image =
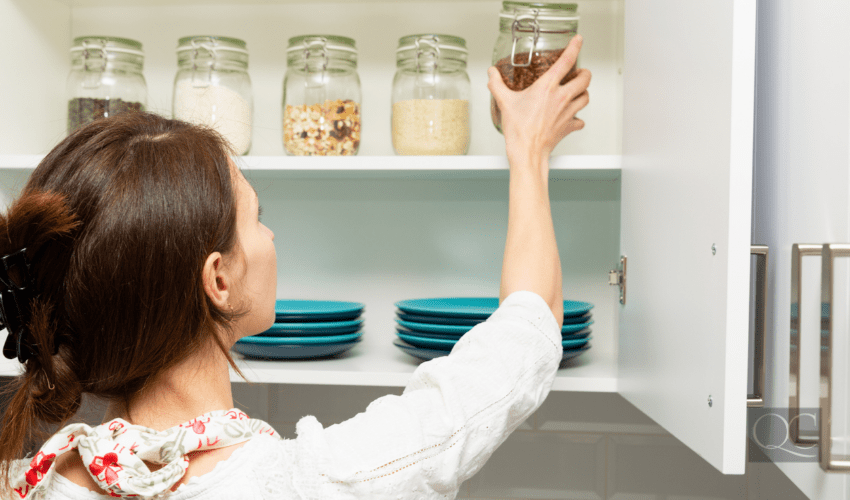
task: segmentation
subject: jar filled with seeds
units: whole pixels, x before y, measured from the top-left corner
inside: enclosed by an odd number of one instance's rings
[[[235,155],[245,154],[250,150],[252,139],[253,100],[251,80],[248,74],[248,51],[244,40],[218,36],[190,36],[179,39],[177,51],[178,69],[174,82],[172,112],[173,118],[211,127],[220,133],[230,144]]]
[[[68,108],[67,123],[67,130],[69,134],[79,127],[96,119],[130,111],[144,111],[146,106],[147,88],[143,73],[144,55],[141,42],[122,38],[94,36],[74,38],[71,50],[71,69],[67,81]]]
[[[469,116],[470,82],[466,71],[467,53],[465,39],[448,35],[423,34],[401,37],[397,51],[397,70],[394,78],[392,97],[392,139],[394,151],[400,155],[462,155],[468,152],[470,136]]]
[[[522,90],[528,87],[552,66],[572,39],[577,33],[579,17],[577,4],[568,4],[510,1],[503,1],[500,16],[500,34],[495,45],[492,63],[499,71],[506,85],[512,90]],[[491,96],[491,114],[494,125],[501,133],[501,114],[494,100]],[[576,70],[575,66],[561,83],[564,83],[571,78]]]
[[[290,155],[356,155],[359,149],[361,129],[361,88],[357,67],[357,50],[353,39],[341,36],[323,35],[307,35],[290,38],[287,53],[287,71],[284,79],[282,113],[284,150]]]

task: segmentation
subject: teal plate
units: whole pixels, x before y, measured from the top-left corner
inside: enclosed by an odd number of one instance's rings
[[[429,338],[447,340],[457,340],[463,335],[449,334],[442,334],[423,332],[419,332],[408,329],[402,326],[397,326],[396,329],[397,332],[424,338]],[[579,332],[562,335],[562,340],[567,340],[580,339],[589,336],[592,331],[589,327]]]
[[[275,312],[277,321],[302,321],[306,319],[326,321],[348,319],[353,319],[362,314],[365,307],[363,303],[355,302],[308,300],[286,300],[280,299],[275,302]]]
[[[405,321],[421,323],[438,324],[461,326],[473,326],[485,321],[487,319],[470,319],[435,316],[429,316],[409,314],[397,309],[396,314],[398,318]],[[585,323],[591,320],[592,314],[588,313],[578,316],[565,316],[562,324],[570,324]]]
[[[261,336],[297,336],[302,335],[306,336],[342,334],[357,332],[362,326],[364,319],[358,319],[350,321],[326,322],[302,323],[275,323],[267,330],[259,334]]]
[[[405,352],[413,356],[422,360],[429,360],[448,355],[451,351],[445,350],[421,348],[407,343],[397,337],[392,343]],[[579,348],[564,350],[562,356],[562,363],[567,360],[578,356],[591,347],[589,343]]]
[[[396,302],[395,306],[407,313],[429,316],[455,317],[462,318],[485,319],[494,313],[499,306],[499,297],[484,297],[470,298],[454,297],[452,298],[437,298],[413,299]],[[579,316],[588,313],[594,306],[589,303],[580,301],[564,300],[564,316]]]
[[[259,344],[268,345],[284,345],[282,344],[292,345],[330,344],[348,342],[352,341],[363,335],[362,331],[350,334],[331,336],[293,337],[248,336],[238,340],[237,343]]]
[[[424,323],[407,322],[396,318],[395,321],[399,324],[413,331],[421,332],[447,334],[454,334],[461,335],[471,330],[474,326],[466,326],[444,325]],[[592,320],[586,323],[576,324],[564,324],[561,330],[561,334],[566,334],[578,332],[590,326],[594,321]]]
[[[339,354],[349,350],[362,340],[361,339],[350,342],[322,345],[291,345],[287,344],[279,345],[250,344],[237,342],[232,348],[233,351],[238,353],[247,358],[271,360],[295,360],[304,359],[321,358]]]
[[[434,349],[445,349],[449,350],[457,343],[458,339],[438,339],[416,336],[398,332],[398,337],[410,344],[418,347]],[[584,338],[564,340],[562,342],[563,349],[569,348],[578,347],[586,343],[593,338],[589,336]]]

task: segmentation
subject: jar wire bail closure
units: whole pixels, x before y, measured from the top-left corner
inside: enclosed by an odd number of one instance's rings
[[[89,40],[83,40],[81,44],[82,46],[82,55],[83,67],[86,72],[86,76],[81,84],[85,88],[91,89],[98,88],[101,84],[101,74],[106,71],[107,61],[107,57],[105,49],[106,45],[106,40],[99,40],[93,43]],[[97,61],[99,59],[99,67],[90,67],[89,61]]]
[[[212,73],[216,68],[217,55],[213,40],[209,37],[191,39],[192,53],[191,59],[192,67],[192,86],[196,88],[201,88],[210,86],[212,82]],[[205,78],[198,78],[202,76]]]
[[[521,14],[515,10],[514,20],[511,27],[512,40],[511,61],[512,66],[517,67],[528,67],[531,65],[534,49],[538,42],[540,31],[539,24],[537,18],[539,13],[539,9],[532,9],[533,14]],[[520,38],[529,38],[531,41],[528,58],[526,63],[520,64],[516,62],[516,46]],[[518,37],[517,31],[522,32],[532,31],[533,34],[523,37]],[[525,27],[521,25],[525,21],[530,21],[530,26]]]
[[[436,75],[440,58],[439,37],[436,35],[422,35],[414,38],[415,52],[415,64],[417,75],[415,84],[419,87],[435,87],[437,80]],[[430,56],[431,60],[429,71],[425,74],[422,70],[422,62],[419,58],[423,56]]]

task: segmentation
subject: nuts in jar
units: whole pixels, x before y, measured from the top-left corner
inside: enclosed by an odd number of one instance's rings
[[[359,149],[361,125],[360,104],[350,100],[325,100],[323,104],[301,105],[286,105],[284,114],[283,141],[288,154],[308,156],[317,155],[355,155]]]

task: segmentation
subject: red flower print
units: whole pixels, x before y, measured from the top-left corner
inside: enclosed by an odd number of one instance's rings
[[[205,427],[204,423],[196,419],[192,421],[192,428],[196,434],[203,434],[205,431]]]
[[[185,424],[181,424],[178,426],[185,428],[191,427],[196,434],[203,434],[205,431],[205,423],[209,423],[212,419],[208,418],[205,420],[197,418],[190,421]]]
[[[118,478],[117,471],[123,470],[122,466],[118,464],[118,457],[116,453],[110,452],[101,457],[97,455],[89,467],[92,474],[98,478],[102,472],[105,472],[105,480],[108,485],[111,485],[117,482]]]
[[[15,488],[14,491],[19,497],[19,498],[23,499],[24,498],[29,494],[31,487],[31,486],[26,484],[25,489],[21,488]]]
[[[68,437],[68,444],[67,444],[61,448],[59,448],[60,451],[64,450],[69,447],[74,440],[75,439],[75,435],[74,434],[70,434],[66,437]]]
[[[237,420],[241,420],[248,419],[247,415],[241,411],[228,410],[225,414],[227,416],[231,419]]]
[[[27,483],[33,486],[37,485],[38,483],[49,470],[56,455],[52,454],[46,455],[42,452],[39,452],[33,459],[30,465],[30,468],[25,475]]]

